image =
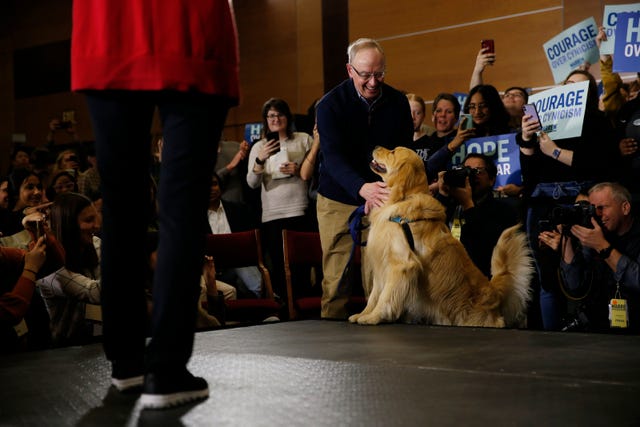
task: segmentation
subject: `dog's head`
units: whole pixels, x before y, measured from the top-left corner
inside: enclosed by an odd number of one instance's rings
[[[425,168],[422,160],[414,150],[404,147],[396,147],[393,151],[382,147],[377,147],[373,152],[373,159],[370,165],[371,169],[383,179],[387,184],[391,192],[390,201],[397,201],[402,200],[410,194],[421,192],[428,192],[428,187]]]

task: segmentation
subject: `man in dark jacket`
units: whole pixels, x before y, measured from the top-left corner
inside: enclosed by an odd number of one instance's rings
[[[353,243],[349,233],[348,218],[356,207],[366,202],[366,210],[384,204],[389,190],[370,169],[371,153],[376,146],[383,146],[390,149],[400,146],[411,146],[413,133],[413,124],[407,98],[400,92],[384,83],[385,71],[385,55],[378,42],[371,39],[358,39],[349,46],[347,70],[350,78],[331,90],[319,103],[317,109],[317,120],[321,143],[321,160],[317,206],[318,222],[323,252],[323,293],[321,314],[323,318],[344,319],[348,316],[346,305],[349,295],[338,288],[342,274],[349,260],[351,248]]]

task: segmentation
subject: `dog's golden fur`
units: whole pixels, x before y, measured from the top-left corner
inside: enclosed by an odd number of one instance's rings
[[[369,291],[368,303],[365,310],[348,318],[352,322],[362,324],[375,324],[400,320],[445,325],[500,327],[522,325],[530,293],[529,284],[533,271],[525,235],[515,226],[504,231],[495,247],[492,257],[492,280],[488,280],[472,262],[462,244],[452,236],[445,222],[445,208],[429,194],[422,159],[412,150],[400,146],[392,151],[380,147],[374,151],[372,168],[388,185],[390,196],[384,206],[374,209],[370,214],[370,227],[364,259],[365,276],[373,283],[365,283],[365,289]],[[393,217],[400,217],[408,222],[415,242],[415,251],[411,249],[401,225],[389,219]]]

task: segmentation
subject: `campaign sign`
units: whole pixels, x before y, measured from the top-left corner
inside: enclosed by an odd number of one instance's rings
[[[451,159],[451,166],[461,165],[468,153],[478,153],[487,155],[491,157],[498,168],[495,187],[511,184],[522,185],[522,177],[519,159],[520,152],[515,140],[515,133],[484,137],[473,138],[466,141],[465,144],[461,145]]]
[[[245,140],[251,145],[262,137],[261,135],[262,127],[262,123],[249,123],[245,125],[244,141]]]
[[[615,43],[615,33],[617,22],[617,14],[625,12],[635,12],[640,11],[640,3],[632,3],[634,4],[614,5],[604,5],[604,13],[602,22],[606,32],[607,40],[601,43],[600,52],[603,55],[613,55]]]
[[[593,17],[591,17],[567,29],[548,41],[543,45],[544,51],[552,72],[555,83],[561,83],[571,71],[586,63],[595,64],[599,62],[599,51],[595,39],[598,33],[598,28]]]
[[[467,97],[468,97],[468,93],[460,92],[454,92],[453,94],[457,99],[461,107],[462,110],[462,106],[463,107]]]
[[[613,67],[613,72],[636,72],[640,71],[640,11],[631,13],[627,12],[617,14],[618,18],[616,30],[616,36]]]
[[[528,102],[535,104],[540,120],[543,131],[549,134],[550,138],[555,140],[574,137],[581,135],[586,108],[589,81],[585,81],[556,87],[535,94],[530,96]]]

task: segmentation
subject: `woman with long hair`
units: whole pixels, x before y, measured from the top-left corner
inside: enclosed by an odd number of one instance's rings
[[[78,193],[66,192],[58,195],[50,210],[50,230],[65,250],[65,265],[53,273],[37,281],[49,313],[52,336],[54,345],[71,345],[87,343],[93,340],[95,323],[88,321],[85,316],[88,309],[87,304],[100,304],[101,278],[99,261],[100,257],[100,239],[94,235],[100,230],[100,216],[90,199]]]

